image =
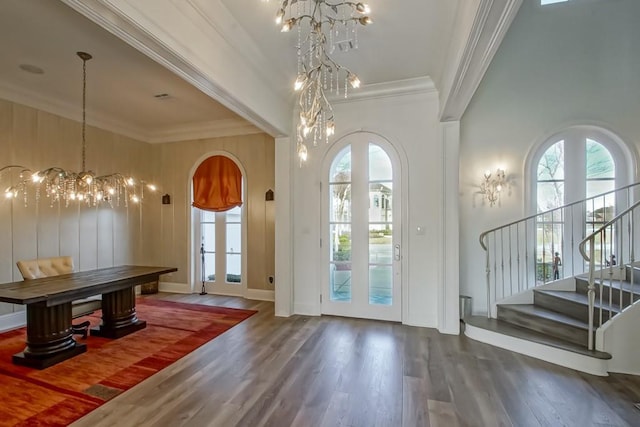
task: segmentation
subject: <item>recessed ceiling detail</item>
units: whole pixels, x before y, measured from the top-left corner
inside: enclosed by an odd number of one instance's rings
[[[42,68],[35,65],[29,64],[20,64],[19,67],[22,71],[33,74],[44,74],[44,70]]]

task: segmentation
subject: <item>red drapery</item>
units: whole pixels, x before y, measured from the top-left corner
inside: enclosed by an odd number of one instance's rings
[[[238,206],[242,206],[242,174],[237,165],[230,159],[224,156],[213,156],[208,158],[199,165],[193,177],[193,206],[204,210],[218,212],[226,211]]]

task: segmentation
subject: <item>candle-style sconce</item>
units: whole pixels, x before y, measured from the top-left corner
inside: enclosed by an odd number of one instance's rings
[[[505,187],[507,183],[506,175],[504,169],[498,168],[493,175],[490,170],[485,170],[483,180],[480,185],[480,193],[484,195],[490,206],[493,206],[500,198],[500,194]]]

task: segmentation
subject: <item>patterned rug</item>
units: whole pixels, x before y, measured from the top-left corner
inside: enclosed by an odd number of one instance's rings
[[[167,366],[256,313],[256,311],[171,302],[152,299],[137,299],[138,318],[147,321],[147,328],[116,340],[90,336],[86,339],[87,352],[43,370],[14,365],[11,361],[12,355],[24,349],[26,332],[24,328],[0,334],[0,426],[60,426],[67,425]],[[100,312],[73,322],[90,320],[93,326],[100,323]]]

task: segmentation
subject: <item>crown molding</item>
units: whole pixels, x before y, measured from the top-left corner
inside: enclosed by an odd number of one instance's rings
[[[206,37],[199,33],[197,39],[189,39],[194,34],[183,30],[203,24],[194,24],[194,16],[204,19],[206,13],[192,1],[180,2],[169,0],[145,7],[134,0],[60,0],[76,11],[118,37],[134,48],[179,76],[229,109],[267,133],[274,136],[286,134],[290,127],[290,103],[280,98],[270,84],[265,84],[264,79],[247,58],[228,44],[215,27],[208,25],[213,31]],[[221,56],[217,62],[228,64],[229,69],[245,70],[249,69],[250,74],[245,73],[241,77],[234,75],[236,79],[236,93],[232,93],[225,82],[214,80],[210,67],[212,58],[208,57],[203,53],[214,51]],[[171,6],[190,22],[190,26],[170,15],[167,11],[167,6]],[[165,20],[161,22],[153,19],[161,17]],[[243,90],[237,90],[241,80]],[[218,79],[229,79],[228,75]],[[214,32],[218,39],[214,41]]]
[[[243,119],[226,119],[161,128],[151,131],[125,123],[112,117],[89,110],[90,113],[86,120],[87,125],[105,130],[143,142],[152,143],[176,142],[197,139],[212,138],[238,135],[262,133],[262,130]],[[78,122],[82,122],[82,110],[78,106],[62,102],[57,99],[45,97],[36,92],[13,86],[0,81],[0,98],[46,112]]]
[[[34,91],[0,82],[0,98],[69,119],[79,122],[82,122],[82,111],[80,107],[63,102],[58,99],[43,96],[39,93]],[[148,142],[149,134],[142,129],[135,127],[113,118],[103,115],[96,118],[96,112],[88,108],[89,114],[86,120],[88,125],[106,130],[141,141]]]
[[[475,12],[474,18],[460,56],[452,67],[454,74],[451,84],[444,89],[446,94],[442,103],[443,107],[441,111],[441,121],[457,121],[461,119],[501,43],[524,0],[480,0]]]
[[[429,76],[395,81],[364,85],[357,89],[351,89],[348,93],[347,99],[342,95],[330,94],[329,101],[334,104],[346,103],[358,100],[376,99],[390,97],[394,97],[406,95],[414,95],[420,93],[438,93],[433,80]]]
[[[182,126],[176,126],[158,130],[152,134],[147,142],[152,143],[161,143],[220,137],[239,135],[245,135],[263,133],[263,131],[250,123],[243,119],[225,119],[214,121],[190,124]]]

